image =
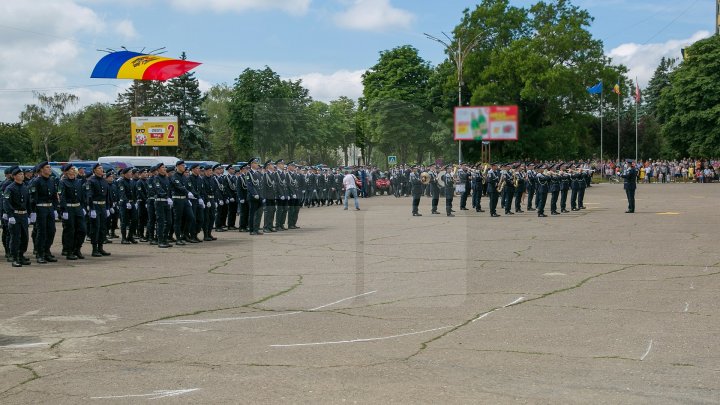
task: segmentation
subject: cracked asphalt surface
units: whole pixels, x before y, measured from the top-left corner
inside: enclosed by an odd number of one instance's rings
[[[112,258],[29,266],[18,270],[0,263],[0,402],[7,404],[143,403],[150,400],[189,403],[391,403],[720,403],[720,303],[720,273],[718,185],[641,185],[637,194],[637,214],[627,215],[622,185],[601,184],[588,189],[585,211],[541,219],[528,213],[498,218],[459,209],[455,218],[429,214],[429,198],[421,200],[421,217],[410,217],[410,198],[381,197],[361,200],[362,211],[345,211],[337,207],[302,209],[299,230],[251,238],[238,232],[220,233],[218,242],[162,250],[148,246],[108,245]]]

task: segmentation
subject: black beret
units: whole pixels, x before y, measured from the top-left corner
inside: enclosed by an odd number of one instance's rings
[[[234,168],[233,164],[228,164],[225,169],[228,170],[232,169],[235,170],[235,166]]]
[[[194,163],[189,166],[190,171],[191,170],[192,170],[198,167],[202,167],[201,166],[199,163]]]
[[[61,167],[61,171],[64,172],[68,171],[69,170],[75,166],[71,163],[67,163]]]
[[[7,175],[8,175],[12,174],[12,173],[15,168],[19,168],[16,166],[10,166],[12,167],[8,167],[4,170],[4,174]]]
[[[168,172],[172,172],[176,170],[176,167],[174,166],[167,166],[167,170]]]
[[[178,160],[175,165],[175,166],[184,165],[185,163],[185,161],[183,160]]]
[[[243,163],[239,165],[238,170],[241,170],[246,168],[250,165],[247,163]]]
[[[248,164],[255,163],[259,163],[260,159],[257,157],[253,157],[248,160]]]
[[[93,172],[96,168],[101,167],[103,166],[99,163],[95,163],[92,167]]]
[[[12,175],[13,176],[14,176],[19,173],[23,172],[19,167],[15,166],[16,167],[10,168],[12,169],[10,173],[8,173]]]
[[[36,166],[36,171],[38,171],[42,169],[45,166],[49,165],[49,163],[48,161],[44,161],[40,163]]]
[[[267,161],[263,164],[264,169],[265,168],[269,166],[269,165],[273,164],[272,160],[269,160]]]
[[[214,170],[220,167],[222,167],[222,164],[214,164],[216,165],[212,166],[212,170]]]
[[[134,167],[132,168],[131,169],[132,174],[135,174],[139,172],[139,169]]]
[[[297,165],[295,161],[291,161],[286,164],[289,166],[296,166],[297,168]]]
[[[286,163],[284,161],[284,159],[281,159],[277,160],[274,164],[276,165],[280,163],[284,163],[282,164]]]

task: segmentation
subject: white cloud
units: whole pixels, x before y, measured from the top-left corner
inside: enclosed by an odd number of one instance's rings
[[[345,70],[340,70],[331,74],[311,73],[290,78],[296,80],[301,79],[304,87],[308,89],[310,94],[313,99],[327,102],[335,100],[341,96],[345,96],[352,99],[357,99],[362,96],[363,89],[362,80],[362,76],[366,70],[357,70],[353,71]]]
[[[126,39],[134,39],[139,36],[136,30],[132,21],[128,20],[122,20],[114,23],[114,29],[116,33],[122,36]]]
[[[400,28],[405,29],[409,28],[415,19],[415,15],[408,11],[394,7],[390,4],[390,0],[354,0],[353,4],[350,8],[343,12],[335,15],[335,21],[338,26],[350,29],[368,31],[381,31]]]
[[[170,3],[177,8],[188,11],[192,11],[211,10],[215,12],[235,12],[240,13],[248,11],[257,10],[263,11],[270,10],[278,10],[295,15],[304,15],[308,10],[312,0],[170,0]]]
[[[709,37],[712,34],[708,31],[698,31],[689,38],[685,39],[670,40],[666,42],[660,43],[641,44],[631,43],[622,44],[610,51],[607,55],[617,64],[622,64],[628,67],[629,71],[628,76],[634,80],[636,76],[641,87],[645,87],[651,78],[662,57],[671,58],[681,58],[681,49],[686,47],[699,40]]]

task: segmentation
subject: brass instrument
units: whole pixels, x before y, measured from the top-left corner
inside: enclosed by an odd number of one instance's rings
[[[430,175],[426,172],[422,172],[420,175],[421,184],[426,185],[430,183]]]
[[[506,180],[505,175],[501,175],[500,180],[498,184],[497,189],[498,193],[502,193],[502,192],[504,189],[506,184]]]
[[[444,188],[445,187],[445,183],[444,179],[446,174],[446,171],[443,170],[438,173],[437,179],[437,183],[440,188]]]
[[[488,165],[486,164],[483,169],[482,173],[481,174],[482,180],[482,184],[485,185],[487,184],[487,173],[489,169]]]
[[[513,174],[513,186],[517,189],[519,185],[519,173],[515,172]]]

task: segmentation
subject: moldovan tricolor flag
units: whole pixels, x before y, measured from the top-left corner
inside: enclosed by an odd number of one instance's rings
[[[635,100],[638,105],[641,101],[641,90],[638,84],[636,82],[635,96]]]
[[[617,84],[613,87],[613,92],[618,95],[622,95],[621,94],[619,83]]]

